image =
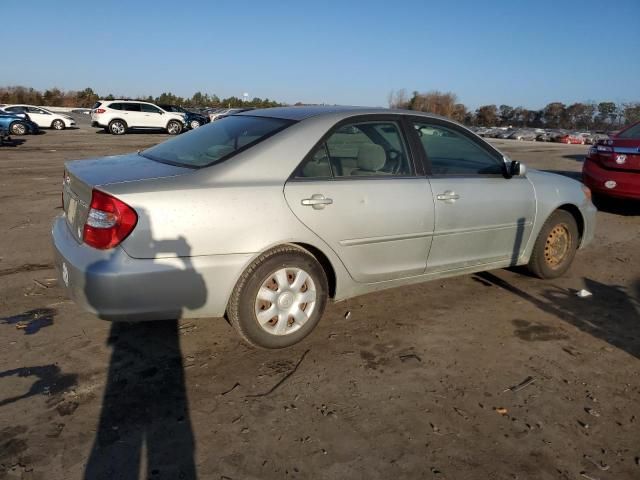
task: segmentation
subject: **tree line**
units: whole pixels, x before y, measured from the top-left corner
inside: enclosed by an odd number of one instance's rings
[[[117,99],[112,93],[102,97],[91,88],[78,91],[66,91],[56,88],[48,89],[43,92],[31,88],[20,86],[11,86],[7,87],[0,87],[0,104],[26,104],[47,106],[91,108],[99,99],[112,100]],[[221,98],[214,94],[210,95],[206,93],[197,92],[189,98],[177,96],[170,92],[166,92],[156,97],[149,96],[132,98],[124,97],[118,97],[118,99],[127,99],[145,101],[156,103],[179,105],[187,107],[236,107],[247,106],[263,108],[283,105],[267,98],[263,99],[256,97],[246,101],[238,97],[233,96],[225,98]]]
[[[617,103],[608,101],[602,102],[579,102],[568,105],[561,102],[553,102],[538,110],[531,110],[521,106],[514,107],[509,105],[483,105],[473,111],[458,101],[457,95],[451,92],[430,91],[423,93],[415,91],[409,96],[405,89],[389,92],[388,101],[389,107],[407,109],[432,113],[447,117],[470,126],[493,126],[561,128],[571,130],[613,130],[640,121],[640,102]]]

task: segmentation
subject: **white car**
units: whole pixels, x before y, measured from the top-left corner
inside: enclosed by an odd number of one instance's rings
[[[27,113],[30,119],[41,128],[51,128],[57,130],[63,130],[69,127],[76,127],[76,122],[71,116],[53,112],[45,108],[31,105],[17,104],[3,106],[4,110],[11,113]]]
[[[96,103],[91,111],[91,126],[101,128],[115,135],[121,135],[132,129],[163,129],[173,136],[182,132],[184,128],[184,118],[183,114],[166,111],[151,103],[141,101],[121,100],[101,100]]]

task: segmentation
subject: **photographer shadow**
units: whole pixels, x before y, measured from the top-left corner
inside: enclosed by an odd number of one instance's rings
[[[110,361],[99,424],[91,453],[85,471],[84,478],[93,480],[106,479],[197,479],[194,459],[195,445],[189,412],[188,399],[185,384],[183,358],[180,347],[178,321],[184,310],[201,307],[206,302],[207,292],[203,279],[194,269],[189,256],[190,247],[184,238],[157,241],[153,239],[150,221],[144,210],[136,209],[138,216],[136,230],[136,242],[143,241],[152,253],[153,263],[158,263],[158,258],[177,255],[184,268],[169,268],[165,261],[156,281],[139,284],[140,293],[147,296],[151,293],[163,309],[162,319],[135,323],[113,322],[107,342],[113,349]],[[98,305],[103,299],[88,275],[85,286],[86,297],[92,305]],[[172,299],[185,299],[182,304],[173,305],[173,310],[166,310]],[[99,261],[91,267],[102,268]]]

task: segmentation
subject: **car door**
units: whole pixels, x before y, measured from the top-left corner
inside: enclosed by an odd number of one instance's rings
[[[146,127],[144,114],[141,110],[141,104],[137,103],[129,102],[120,104],[124,113],[123,116],[129,127],[139,128],[142,127],[142,128]]]
[[[285,196],[289,206],[298,219],[329,245],[343,262],[353,279],[359,282],[375,282],[416,275],[424,273],[434,225],[433,201],[429,184],[421,169],[416,170],[401,124],[397,117],[366,118],[336,125],[310,153],[285,186]]]
[[[418,137],[426,163],[426,169],[434,196],[435,212],[434,236],[427,263],[427,272],[439,272],[498,262],[515,263],[523,251],[530,236],[536,211],[535,193],[532,185],[526,176],[505,177],[505,161],[501,154],[481,139],[455,124],[441,120],[415,118],[412,122],[411,134]]]
[[[144,122],[144,126],[151,128],[164,128],[166,125],[166,118],[162,111],[158,108],[153,105],[141,103],[140,105],[142,116],[142,121]]]
[[[43,128],[47,128],[51,127],[54,118],[51,113],[36,107],[26,106],[26,112],[34,123]]]

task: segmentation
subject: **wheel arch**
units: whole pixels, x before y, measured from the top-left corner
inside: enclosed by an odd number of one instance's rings
[[[329,258],[319,248],[307,243],[299,242],[293,242],[292,244],[305,250],[315,258],[324,270],[327,277],[329,298],[335,298],[337,287],[337,278],[335,270]]]
[[[108,123],[108,127],[109,126],[115,121],[119,121],[123,122],[126,128],[128,128],[128,123],[123,119],[119,117],[114,117],[116,118],[112,118]]]
[[[579,239],[578,245],[580,245],[582,242],[585,226],[585,220],[579,208],[573,204],[568,203],[560,205],[554,211],[558,210],[562,210],[567,212],[573,216],[576,221],[577,227],[578,227]]]

